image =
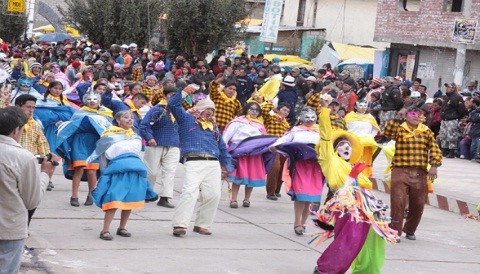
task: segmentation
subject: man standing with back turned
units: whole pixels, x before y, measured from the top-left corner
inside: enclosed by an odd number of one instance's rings
[[[15,107],[8,107],[0,110],[0,152],[0,191],[0,274],[13,273],[18,273],[24,248],[24,241],[28,237],[27,218],[27,211],[36,208],[41,201],[54,170],[52,163],[44,159],[41,164],[39,171],[36,157],[30,152],[22,148],[19,143],[27,117],[21,110]]]

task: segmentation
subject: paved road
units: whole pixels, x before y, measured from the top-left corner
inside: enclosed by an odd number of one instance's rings
[[[96,206],[74,208],[69,205],[70,183],[57,173],[54,179],[56,186],[54,191],[47,193],[31,224],[31,235],[26,244],[33,249],[33,258],[24,260],[21,273],[222,273],[311,273],[317,259],[329,242],[317,247],[308,245],[309,236],[296,236],[293,231],[293,203],[285,196],[278,201],[266,200],[264,189],[254,189],[251,208],[229,209],[225,185],[215,223],[212,229],[213,235],[205,236],[189,231],[184,239],[172,237],[171,221],[174,210],[162,208],[150,203],[144,209],[133,214],[126,228],[133,234],[132,238],[115,237],[111,242],[103,241],[98,238],[102,226],[103,214]],[[478,273],[480,248],[480,222],[429,206],[426,210],[415,241],[403,239],[399,245],[387,246],[387,256],[383,273]],[[180,165],[176,180],[176,203],[183,178],[183,170]],[[86,194],[86,186],[82,184],[80,196],[82,201]],[[382,199],[389,201],[387,194],[377,192]],[[112,232],[116,229],[118,222],[117,218],[112,224]],[[313,231],[314,227],[307,227],[307,231]]]

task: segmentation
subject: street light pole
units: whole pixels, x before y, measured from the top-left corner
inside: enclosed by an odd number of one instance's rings
[[[36,0],[28,0],[27,5],[28,20],[27,29],[26,35],[28,39],[33,37],[33,28],[34,24],[35,12]]]

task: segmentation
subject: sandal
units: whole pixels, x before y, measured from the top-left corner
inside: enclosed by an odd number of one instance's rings
[[[105,231],[107,232],[101,232],[100,235],[100,239],[109,241],[112,240],[113,240],[113,236],[109,233],[111,232]]]
[[[294,230],[295,234],[299,235],[299,236],[304,234],[304,227],[301,225],[296,225],[295,227],[294,225]]]
[[[174,227],[173,231],[173,235],[177,237],[178,237],[182,236],[186,234],[186,228],[182,227]]]
[[[238,202],[236,201],[230,201],[230,208],[238,208]]]
[[[123,237],[131,237],[131,233],[130,233],[124,228],[118,228],[116,234]]]
[[[246,200],[244,200],[242,205],[244,206],[242,207],[250,207],[250,201]]]

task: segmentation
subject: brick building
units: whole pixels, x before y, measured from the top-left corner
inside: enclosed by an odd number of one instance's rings
[[[374,40],[380,42],[391,42],[390,53],[390,59],[388,71],[388,75],[401,75],[411,79],[419,77],[428,88],[428,93],[432,94],[447,82],[455,82],[464,86],[466,82],[480,80],[480,35],[473,35],[475,31],[475,22],[480,18],[480,0],[378,0]],[[453,42],[453,38],[468,42],[464,43]]]

